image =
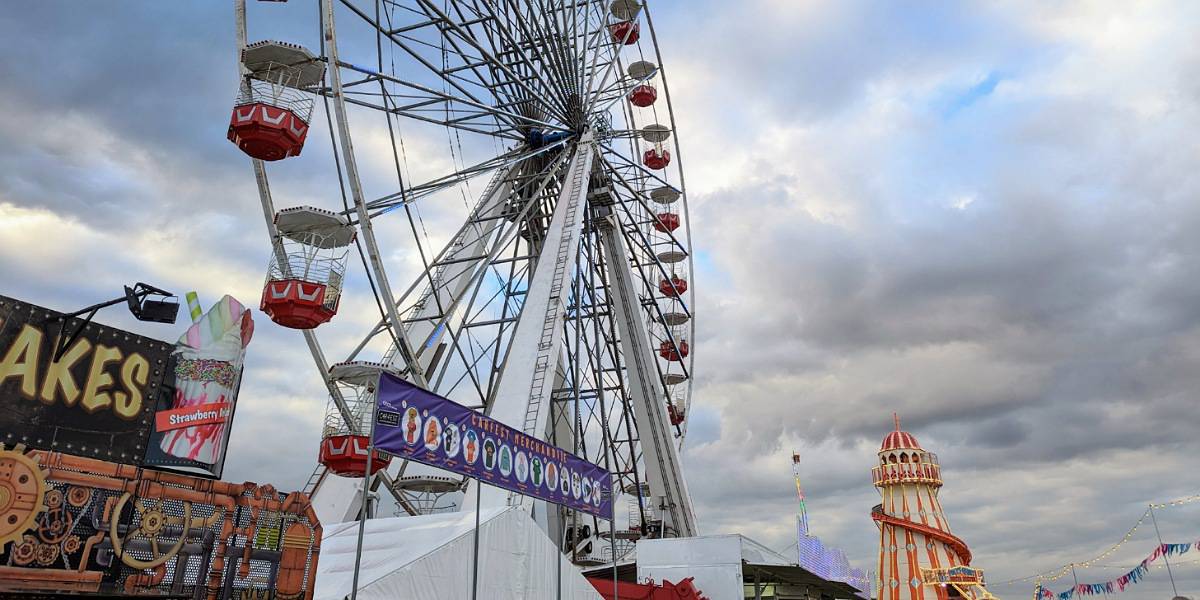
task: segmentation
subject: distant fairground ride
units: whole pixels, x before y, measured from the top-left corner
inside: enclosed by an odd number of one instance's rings
[[[880,464],[872,468],[872,479],[881,496],[881,501],[870,513],[880,530],[878,598],[892,600],[924,598],[978,600],[995,598],[986,590],[983,570],[971,566],[972,554],[965,541],[951,533],[949,521],[941,506],[938,494],[943,482],[937,455],[924,450],[914,436],[900,428],[899,416],[894,416],[895,429],[885,436],[878,454]]]
[[[333,523],[358,516],[375,382],[381,371],[391,372],[604,467],[615,475],[614,489],[634,490],[630,528],[619,537],[694,535],[697,527],[677,452],[686,430],[694,359],[692,256],[686,194],[669,92],[651,16],[637,0],[586,0],[570,3],[401,0],[321,0],[316,51],[290,42],[246,42],[245,0],[235,0],[243,81],[231,117],[228,138],[251,157],[274,254],[263,291],[262,308],[277,324],[300,330],[331,396],[319,461],[307,488],[323,521]],[[398,460],[373,462],[371,486],[390,494],[404,511],[414,514],[476,504],[474,484]],[[325,121],[334,163],[322,162],[311,169],[337,171],[340,185],[318,192],[331,196],[325,208],[276,208],[264,161],[299,161],[311,127]],[[597,528],[591,517],[556,513],[527,499],[486,487],[480,500],[484,506],[528,503],[536,519],[566,531],[561,542],[581,563],[599,559],[589,550]],[[335,325],[344,296],[372,289],[378,319],[346,353],[319,333]],[[468,204],[459,227],[432,233],[420,215],[421,204],[445,200]],[[433,161],[426,147],[421,165],[408,164],[404,133],[435,130],[449,150]],[[395,165],[390,184],[360,174],[360,164],[382,160]],[[401,258],[420,267],[407,286],[392,285]],[[311,13],[280,4],[261,8],[273,18]],[[412,178],[441,163],[441,173]],[[325,107],[324,119],[313,115],[317,103]],[[432,247],[430,237],[449,241]]]

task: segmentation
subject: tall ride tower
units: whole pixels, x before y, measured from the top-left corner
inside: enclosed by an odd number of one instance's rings
[[[972,556],[966,543],[953,534],[938,497],[942,482],[937,456],[924,450],[911,434],[901,430],[899,417],[894,415],[895,429],[885,437],[878,453],[880,464],[872,469],[873,482],[880,492],[883,501],[872,509],[872,518],[880,529],[879,558],[879,600],[948,600],[958,598],[977,600],[993,597],[984,589],[983,571],[970,567]]]
[[[843,551],[835,547],[826,547],[819,538],[810,534],[806,502],[800,478],[800,457],[798,452],[793,451],[793,473],[799,500],[799,510],[797,516],[797,562],[800,566],[824,579],[846,583],[859,590],[863,597],[870,597],[872,575],[851,565]]]
[[[799,468],[800,464],[800,457],[798,451],[793,451],[793,474],[798,495],[799,504],[798,521],[799,534],[806,537],[809,533],[807,509],[806,510],[805,496],[802,488]]]

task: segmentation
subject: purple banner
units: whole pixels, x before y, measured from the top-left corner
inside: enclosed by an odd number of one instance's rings
[[[385,373],[381,375],[377,396],[379,405],[374,429],[375,449],[477,479],[488,484],[611,520],[613,515],[612,477],[607,471],[568,452],[396,377]]]

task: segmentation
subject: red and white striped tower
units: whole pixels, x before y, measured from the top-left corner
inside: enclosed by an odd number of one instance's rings
[[[969,566],[972,558],[967,544],[952,533],[938,497],[942,482],[937,456],[924,450],[911,434],[900,429],[899,416],[894,416],[896,428],[885,437],[878,453],[880,464],[872,469],[873,482],[881,494],[881,503],[872,509],[872,518],[880,529],[878,599],[883,600],[947,600],[955,598],[979,599],[991,596],[983,588],[983,572]]]

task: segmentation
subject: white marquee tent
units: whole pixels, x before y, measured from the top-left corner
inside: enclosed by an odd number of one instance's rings
[[[369,519],[366,523],[360,572],[358,597],[364,600],[418,598],[425,600],[462,600],[471,598],[475,514],[469,511],[424,516]],[[480,568],[478,598],[490,600],[557,600],[556,584],[561,578],[562,600],[601,600],[600,596],[570,561],[561,555],[554,544],[526,512],[514,507],[482,511],[479,541]],[[351,591],[358,530],[357,521],[328,525],[324,532],[317,572],[315,595],[316,600],[344,600]]]

